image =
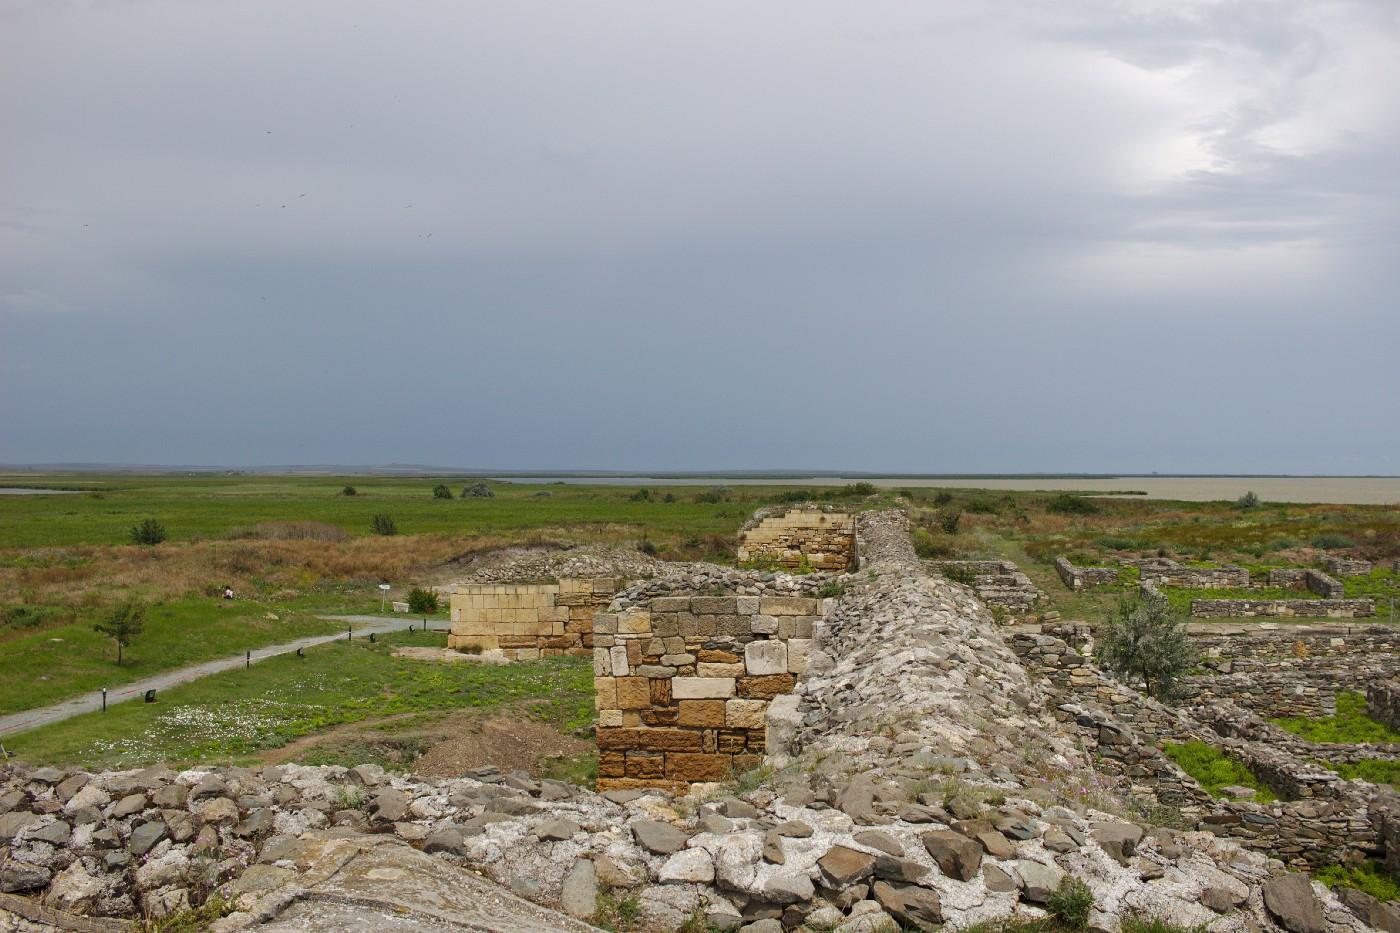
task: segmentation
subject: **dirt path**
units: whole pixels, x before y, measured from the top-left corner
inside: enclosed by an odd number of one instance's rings
[[[236,668],[248,663],[249,655],[240,654],[166,672],[110,689],[107,695],[108,705],[137,699],[148,689],[163,690],[216,673]],[[0,716],[0,738],[65,720],[81,714],[101,710],[103,693],[99,690],[82,694],[53,705]],[[348,615],[344,616],[318,616],[323,619],[343,622],[359,636],[399,631],[422,623],[416,618],[387,619],[381,616]],[[253,662],[346,638],[345,632],[331,635],[313,636],[286,643],[252,650],[250,657]]]

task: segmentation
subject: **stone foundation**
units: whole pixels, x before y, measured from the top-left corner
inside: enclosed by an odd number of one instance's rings
[[[1158,586],[1203,589],[1246,587],[1250,584],[1249,570],[1241,567],[1230,565],[1219,567],[1189,567],[1167,558],[1151,558],[1130,563],[1140,569],[1140,581]]]
[[[531,660],[547,656],[588,654],[593,645],[593,615],[607,606],[623,582],[614,576],[585,579],[562,579],[556,584],[466,584],[455,587],[450,602],[451,631],[448,640],[448,648],[500,652],[512,660]]]
[[[940,560],[931,562],[931,566],[940,572],[957,577],[971,576],[972,580],[971,586],[979,598],[988,605],[1002,607],[1014,615],[1023,615],[1033,610],[1037,603],[1045,599],[1045,594],[1011,561]]]
[[[1367,705],[1367,715],[1394,730],[1400,730],[1400,681],[1387,680],[1371,684],[1366,691]]]
[[[1055,568],[1061,579],[1068,588],[1075,591],[1117,583],[1119,579],[1119,572],[1116,568],[1100,567],[1077,567],[1066,558],[1061,556],[1055,559]]]
[[[792,692],[799,674],[805,670],[821,603],[815,598],[743,596],[670,596],[595,616],[593,633],[600,790],[654,787],[684,791],[690,783],[721,781],[760,765],[767,750],[767,710],[774,697]]]
[[[1281,587],[1308,591],[1329,599],[1337,599],[1345,596],[1344,586],[1337,580],[1320,571],[1309,568],[1286,568],[1270,570],[1268,577],[1269,586]]]
[[[783,568],[793,570],[800,568],[829,571],[845,571],[855,567],[855,522],[852,515],[840,512],[828,512],[813,508],[793,508],[781,514],[758,513],[755,520],[741,530],[737,557],[740,562],[771,562]]]
[[[1365,560],[1341,557],[1328,557],[1325,562],[1328,572],[1337,576],[1360,576],[1370,574],[1374,567],[1373,563]]]
[[[1199,599],[1191,601],[1190,615],[1200,618],[1300,617],[1356,618],[1375,617],[1374,601],[1370,599],[1295,599],[1275,600],[1253,599]]]

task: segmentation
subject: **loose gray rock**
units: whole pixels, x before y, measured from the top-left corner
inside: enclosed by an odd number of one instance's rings
[[[670,824],[652,820],[643,820],[632,824],[633,836],[639,845],[654,853],[668,855],[676,852],[685,847],[688,838],[685,833]]]
[[[167,826],[161,821],[152,821],[142,824],[133,830],[128,841],[128,848],[132,855],[139,857],[144,855],[167,835]]]
[[[873,874],[876,860],[874,856],[845,846],[837,845],[832,847],[818,859],[818,864],[822,871],[832,882],[831,886],[840,888],[862,880]]]
[[[464,837],[461,831],[455,828],[449,827],[432,833],[426,837],[423,843],[423,850],[431,854],[443,852],[455,855],[463,855],[465,851]]]
[[[146,809],[148,802],[147,796],[142,793],[135,793],[124,797],[115,805],[112,813],[113,817],[119,819],[136,814]]]
[[[1290,872],[1271,879],[1263,885],[1263,896],[1265,907],[1281,926],[1293,933],[1324,933],[1326,926],[1321,906],[1313,890],[1309,877],[1300,873]]]
[[[1380,901],[1374,897],[1354,888],[1339,888],[1336,892],[1338,899],[1360,919],[1369,925],[1387,933],[1400,933],[1400,910],[1391,904]]]
[[[940,899],[935,892],[912,885],[896,884],[877,880],[872,889],[873,896],[883,909],[903,928],[912,928],[922,930],[932,930],[938,927],[943,921]]]
[[[579,859],[574,864],[564,879],[560,895],[560,905],[565,913],[578,918],[592,917],[597,911],[597,900],[598,888],[596,867],[593,861],[588,859]]]
[[[30,840],[44,842],[57,846],[62,846],[67,843],[72,833],[70,823],[60,820],[48,824],[28,835]]]
[[[1091,836],[1109,855],[1122,865],[1127,865],[1143,836],[1143,829],[1135,824],[1125,823],[1097,823],[1092,829]]]
[[[1031,860],[1023,859],[1014,863],[1014,867],[1022,882],[1022,896],[1026,901],[1037,904],[1045,904],[1054,893],[1065,876],[1065,872],[1056,866],[1045,865]]]
[[[965,881],[976,877],[983,857],[983,851],[980,844],[960,834],[950,830],[926,832],[920,838],[929,854],[937,863],[945,875]]]

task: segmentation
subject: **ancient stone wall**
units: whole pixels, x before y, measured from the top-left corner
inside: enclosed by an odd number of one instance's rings
[[[1374,566],[1372,561],[1334,556],[1326,559],[1325,564],[1329,573],[1338,576],[1360,576],[1370,574]]]
[[[1139,569],[1141,581],[1159,586],[1202,589],[1246,587],[1250,584],[1249,572],[1246,568],[1230,565],[1219,567],[1190,567],[1165,558],[1154,558],[1133,562]]]
[[[792,692],[798,675],[805,670],[821,601],[804,596],[663,596],[613,612],[599,613],[594,620],[594,672],[598,712],[599,786],[600,790],[656,787],[682,791],[692,782],[721,781],[758,766],[767,750],[766,714],[773,697]]]
[[[1344,586],[1337,580],[1320,571],[1310,568],[1280,568],[1269,571],[1268,580],[1270,586],[1310,591],[1325,598],[1342,598],[1345,594]]]
[[[772,562],[786,569],[805,567],[818,570],[845,571],[855,566],[855,521],[852,515],[841,512],[829,512],[814,508],[794,508],[780,514],[763,514],[741,531],[737,556],[740,562]]]
[[[1076,567],[1064,555],[1055,559],[1055,568],[1061,579],[1068,588],[1074,591],[1117,583],[1119,579],[1119,572],[1116,568],[1100,567]]]
[[[1012,561],[940,560],[930,562],[931,566],[953,579],[969,578],[976,595],[989,605],[1002,607],[1014,616],[1031,612],[1046,596]]]
[[[623,582],[613,576],[584,579],[562,579],[556,584],[464,584],[456,586],[450,600],[451,631],[448,640],[449,648],[499,652],[511,660],[531,660],[546,656],[587,654],[592,648],[594,613],[607,606]]]
[[[1204,599],[1192,600],[1190,614],[1199,618],[1305,617],[1352,618],[1375,617],[1374,601],[1368,598],[1358,599],[1290,599],[1278,600],[1256,599]]]
[[[1400,730],[1400,681],[1392,680],[1385,680],[1370,684],[1366,690],[1367,706],[1367,715],[1394,730]]]

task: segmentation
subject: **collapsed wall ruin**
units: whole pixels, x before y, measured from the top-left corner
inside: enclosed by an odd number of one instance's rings
[[[1309,591],[1325,598],[1342,598],[1345,594],[1345,588],[1341,582],[1322,572],[1312,568],[1277,568],[1269,570],[1268,585],[1276,587]]]
[[[1168,558],[1155,557],[1124,563],[1139,568],[1140,582],[1160,586],[1201,589],[1248,587],[1250,583],[1249,571],[1245,568],[1232,565],[1213,567],[1199,567],[1184,565]]]
[[[556,583],[478,583],[457,585],[451,594],[449,648],[474,652],[495,652],[510,660],[532,660],[548,656],[589,654],[593,645],[593,617],[599,609],[606,607],[623,582],[614,576],[578,579],[562,578]]]
[[[1308,617],[1344,618],[1366,618],[1375,616],[1374,600],[1368,598],[1346,599],[1252,599],[1197,599],[1190,602],[1190,615],[1201,618]]]
[[[815,507],[798,507],[776,512],[761,509],[740,532],[738,551],[739,563],[769,563],[786,570],[808,569],[842,572],[855,568],[855,518],[849,513],[825,510]]]
[[[1010,560],[936,560],[928,562],[930,566],[951,579],[969,582],[980,599],[990,606],[1000,607],[1013,617],[1028,614],[1045,600],[1045,594]]]

